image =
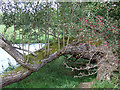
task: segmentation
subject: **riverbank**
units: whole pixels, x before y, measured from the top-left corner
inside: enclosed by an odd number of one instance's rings
[[[76,88],[80,83],[81,82],[89,82],[91,81],[96,77],[94,76],[79,78],[73,78],[74,74],[72,74],[71,70],[66,69],[64,65],[63,64],[64,57],[62,56],[56,60],[51,62],[52,63],[49,63],[43,67],[37,72],[32,73],[30,76],[19,82],[17,82],[8,86],[4,87],[7,88]]]
[[[5,51],[0,47],[0,74],[2,74],[2,72],[5,72],[3,71],[9,67],[9,63],[10,64],[15,67],[15,68],[19,66],[18,64],[13,57],[12,57]],[[34,52],[38,50],[43,47],[44,47],[44,44],[40,43],[33,43],[35,44],[30,44],[30,47],[29,48],[31,52]],[[24,49],[27,50],[28,50],[28,44],[24,44]],[[22,44],[18,44],[13,45],[16,47],[20,47],[18,46],[20,45],[21,49],[22,48]],[[23,51],[21,50],[16,49],[19,51],[19,52],[23,54]],[[24,51],[25,55],[28,55],[28,52]]]

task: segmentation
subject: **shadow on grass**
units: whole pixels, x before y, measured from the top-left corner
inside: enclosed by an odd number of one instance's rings
[[[65,68],[62,62],[63,62],[63,58],[64,59],[62,55],[61,57],[54,61],[50,63],[49,63],[42,68],[37,72],[31,74],[30,76],[23,80],[19,82],[17,82],[13,84],[7,86],[4,88],[70,88],[77,87],[80,83],[81,82],[88,82],[94,79],[96,77],[94,76],[89,77],[77,78],[73,78],[74,75],[72,74],[68,74],[68,69]]]

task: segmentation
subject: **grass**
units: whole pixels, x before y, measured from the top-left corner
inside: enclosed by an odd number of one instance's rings
[[[8,28],[6,32],[4,32],[5,28],[5,25],[0,25],[0,33],[4,35],[5,38],[9,41],[13,43],[14,41],[14,32],[13,34],[14,30],[14,27],[13,26]],[[15,41],[18,42],[19,41],[18,38],[19,38],[18,34],[19,32],[18,31],[16,32],[17,36]]]
[[[95,80],[94,84],[90,87],[94,88],[114,88],[119,82],[120,84],[120,81],[117,80],[117,77],[119,77],[119,73],[118,72],[114,72],[114,76],[112,76],[110,81],[106,80],[102,81]],[[115,87],[118,88],[118,87],[119,86]]]
[[[20,41],[19,38],[19,30],[16,30],[16,36],[14,41],[14,26],[10,27],[5,31],[7,32],[4,32],[5,28],[5,25],[0,25],[0,33],[4,35],[5,38],[9,41],[13,43],[20,44],[18,43],[22,43],[22,35],[21,33],[20,36]],[[44,43],[45,41],[45,35],[41,34],[43,35],[40,35],[38,39],[39,43]],[[36,37],[37,39],[37,35],[32,35],[31,38],[31,42],[29,43],[38,43]],[[28,43],[30,41],[29,38],[29,37],[27,32],[24,36],[24,43]],[[49,36],[50,43],[51,42],[53,41],[53,36]],[[38,32],[38,30],[36,29],[34,30],[32,30]],[[22,29],[20,29],[20,31],[22,34]]]
[[[6,37],[8,41],[9,40],[10,42],[10,40],[13,36],[13,32],[14,28],[13,26],[9,28],[8,28],[6,32],[4,32],[5,26],[6,25],[0,25],[0,33],[4,35],[5,39]]]
[[[110,84],[106,79],[105,81],[101,82],[103,81],[95,81],[93,85],[90,87],[95,88],[114,88],[116,86],[112,84]]]
[[[98,81],[95,79],[96,75],[91,76],[87,77],[77,78],[73,78],[74,74],[71,70],[66,69],[64,65],[63,64],[64,57],[62,55],[61,57],[57,59],[50,63],[49,63],[43,67],[37,72],[32,73],[31,75],[23,80],[7,86],[3,88],[77,88],[81,82],[88,82],[95,81],[93,85],[90,87],[95,88],[114,88],[115,85],[108,83],[108,81],[103,81],[105,82],[99,81]],[[111,80],[112,83],[115,82],[115,78],[112,82]]]
[[[15,83],[7,86],[3,88],[73,88],[77,87],[80,83],[81,82],[87,82],[92,81],[95,77],[95,76],[80,78],[73,78],[73,76],[72,72],[65,68],[62,62],[63,62],[63,56],[61,56],[61,57],[54,61],[50,63],[49,63],[45,66],[41,68],[38,72],[32,73],[32,75],[31,75],[25,79],[21,81]]]
[[[115,85],[117,85],[117,81],[116,80],[106,81],[108,80],[103,81],[99,81],[95,80],[94,84],[90,87],[93,88],[117,88],[119,87]]]
[[[32,73],[32,75],[31,75],[25,79],[19,82],[17,82],[13,84],[7,86],[4,88],[73,88],[78,87],[78,85],[82,82],[89,82],[94,80],[95,79],[95,75],[93,76],[86,77],[80,78],[73,78],[73,76],[74,76],[72,72],[64,67],[62,63],[62,62],[64,59],[65,58],[61,57],[56,60],[50,63],[49,63],[40,69],[38,72]],[[10,41],[13,36],[14,36],[13,33],[14,27],[12,27],[8,28],[7,32],[5,34],[4,31],[5,26],[4,25],[0,25],[0,33],[4,34],[6,38]],[[106,81],[102,82],[98,81],[94,81],[96,82],[91,86],[94,88],[112,88],[115,86],[111,84]],[[43,57],[44,53],[38,52],[39,56],[37,58],[33,58],[36,60],[40,59],[39,60],[43,59]],[[51,45],[52,51],[49,52],[52,53],[57,50],[57,45],[56,43],[56,47],[54,43],[54,45]],[[22,70],[22,67],[18,68],[15,70]],[[44,36],[41,36],[41,38],[44,42]],[[18,35],[16,39],[18,42]],[[52,42],[52,37],[50,37],[50,38]]]

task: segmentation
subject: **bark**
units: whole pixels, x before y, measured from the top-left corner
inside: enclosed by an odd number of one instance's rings
[[[58,51],[60,51],[60,42],[59,34],[59,30],[58,26],[59,28],[58,23],[58,2],[57,4],[57,28],[58,32],[57,30],[58,38]]]
[[[45,35],[45,57],[47,54],[47,26],[46,24]]]
[[[64,15],[64,2],[63,5],[62,10],[63,8],[62,12],[63,18],[63,47],[65,47],[65,31],[64,24],[65,20]]]
[[[23,22],[22,29],[22,43],[23,55],[24,57],[24,34],[23,36],[24,32],[24,24]],[[24,62],[24,58],[23,56],[23,60]]]
[[[73,14],[74,9],[73,8],[73,3],[72,5],[72,9],[71,12],[72,10],[71,19],[71,24],[70,24],[68,33],[69,33],[67,42],[67,46],[68,46],[70,37],[70,29],[72,28],[72,24]],[[67,48],[66,46],[65,51]]]
[[[113,73],[113,71],[119,71],[117,70],[118,66],[118,63],[115,63],[119,60],[118,57],[115,57],[111,50],[107,47],[103,45],[96,47],[89,47],[89,50],[87,46],[86,48],[86,45],[81,45],[75,46],[69,45],[65,53],[65,54],[69,54],[76,55],[80,54],[80,58],[86,59],[89,60],[96,60],[96,61],[98,65],[97,64],[98,70],[97,68],[98,72],[97,70],[97,75],[96,79],[101,81],[102,80],[106,80],[104,79],[110,80],[110,78]],[[114,63],[113,61],[114,59]]]
[[[20,28],[19,30],[19,49],[20,47]]]
[[[49,21],[50,23],[49,18],[49,4],[48,7],[48,15],[47,20],[48,18],[48,23],[47,27],[48,31],[47,30],[48,34],[48,51],[47,55],[49,55],[49,53],[50,49],[49,51],[50,46],[49,37]]]
[[[101,80],[108,77],[106,76],[111,74],[109,73],[112,73],[112,71],[116,70],[117,64],[112,62],[113,58],[115,59],[113,60],[118,60],[111,52],[108,48],[104,46],[94,47],[86,47],[86,45],[84,44],[80,45],[80,44],[75,45],[74,43],[76,42],[73,42],[67,46],[66,46],[67,48],[65,52],[64,49],[60,50],[60,52],[56,52],[48,57],[42,60],[39,61],[42,63],[38,64],[34,63],[35,64],[26,63],[23,61],[23,57],[22,54],[19,53],[16,49],[11,46],[13,45],[8,44],[4,37],[0,34],[0,47],[10,54],[20,65],[24,67],[24,70],[14,74],[14,72],[13,74],[11,70],[11,75],[7,75],[3,74],[2,77],[2,87],[4,87],[5,86],[13,83],[22,80],[31,74],[31,73],[36,72],[42,67],[47,64],[47,63],[52,61],[61,56],[62,55],[68,54],[77,55],[79,54],[80,56],[80,58],[84,58],[90,60],[94,60],[96,59],[99,64],[100,68],[101,67],[99,71],[98,70],[98,74],[97,76],[99,80]],[[98,53],[98,52],[103,54],[97,54],[97,55],[94,53]]]
[[[20,64],[24,67],[30,70],[35,71],[36,71],[36,70],[38,66],[36,63],[32,64],[28,63],[25,63],[23,59],[23,55],[14,48],[12,47],[13,46],[8,43],[7,44],[7,40],[1,39],[0,40],[0,47],[3,49],[9,54]]]
[[[20,81],[24,79],[30,75],[31,75],[32,72],[29,70],[27,70],[23,72],[17,72],[16,74],[12,74],[10,76],[10,74],[6,76],[8,77],[1,76],[2,78],[2,87],[9,85],[16,82]]]
[[[28,50],[24,49],[23,49],[20,47],[21,48],[15,47],[14,48],[21,50],[23,50],[27,52],[29,53],[27,54],[31,54],[37,57],[37,55],[33,52],[29,50],[30,44],[28,46]]]
[[[12,72],[14,74],[8,75],[5,77],[3,73],[2,78],[2,87],[9,85],[16,82],[20,81],[24,79],[30,75],[31,75],[31,73],[35,72],[30,70],[29,70],[25,68],[24,71],[15,73],[15,74]],[[42,63],[38,66],[40,67],[37,67],[36,71],[37,71],[42,67],[47,64],[47,63],[52,61],[61,56],[57,54],[59,53],[56,52],[55,53],[49,56],[48,58],[41,60]]]
[[[14,46],[15,42],[16,35],[15,26],[14,24],[14,42],[13,46]]]

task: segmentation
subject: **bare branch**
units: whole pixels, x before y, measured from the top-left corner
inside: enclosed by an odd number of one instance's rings
[[[12,47],[20,50],[23,50],[31,53],[28,54],[31,54],[37,57],[37,56],[34,52],[26,50],[27,49],[23,49],[20,47],[21,48],[16,47]]]

